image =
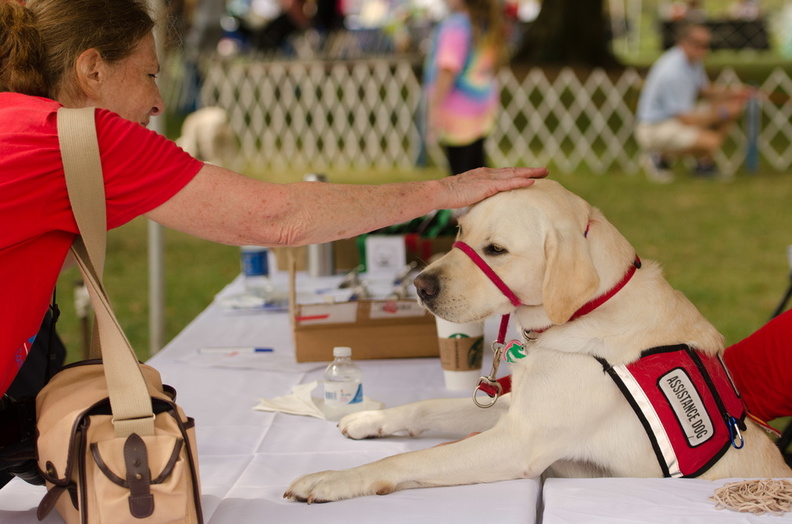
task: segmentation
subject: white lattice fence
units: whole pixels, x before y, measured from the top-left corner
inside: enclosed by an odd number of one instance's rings
[[[421,143],[415,121],[415,115],[420,99],[420,86],[409,62],[373,60],[348,62],[274,62],[250,64],[214,65],[208,69],[201,96],[203,105],[217,105],[228,110],[241,145],[241,154],[246,162],[262,167],[290,169],[397,167],[407,168],[413,165]]]
[[[412,168],[422,152],[422,136],[419,129],[421,90],[418,68],[408,61],[380,59],[353,61],[283,61],[225,64],[216,62],[207,67],[201,97],[202,105],[217,105],[228,110],[241,145],[240,162],[264,169],[312,170],[362,168]],[[520,78],[507,68],[499,74],[502,91],[502,107],[496,127],[486,144],[492,165],[554,165],[567,172],[584,167],[599,174],[615,168],[631,173],[639,171],[638,150],[633,138],[634,113],[643,78],[632,68],[614,76],[597,69],[583,78],[567,68],[550,78],[542,69],[532,69]],[[758,146],[763,164],[780,171],[788,170],[792,164],[792,105],[765,102],[760,107],[761,122]],[[733,172],[743,164],[746,153],[745,125],[735,126],[716,160],[722,172]],[[774,70],[760,88],[787,98],[792,94],[792,78],[781,68]],[[729,83],[741,81],[732,69],[724,69],[715,81]],[[443,165],[444,159],[438,147],[428,148],[428,161]]]
[[[634,100],[640,87],[641,78],[635,71],[629,70],[613,80],[604,71],[596,70],[587,78],[581,81],[570,68],[563,70],[553,79],[548,78],[542,70],[533,69],[520,82],[510,70],[503,70],[499,76],[502,88],[502,108],[496,129],[488,142],[488,153],[493,165],[544,165],[554,163],[567,172],[573,170],[586,163],[592,171],[601,173],[616,165],[627,171],[635,171],[637,164],[633,154],[635,147],[632,138]]]
[[[776,103],[766,103],[762,105],[759,141],[759,148],[762,158],[778,171],[788,170],[792,164],[792,124],[792,106],[789,102],[792,98],[792,80],[784,69],[776,68],[762,85],[762,90],[768,93],[775,93]]]

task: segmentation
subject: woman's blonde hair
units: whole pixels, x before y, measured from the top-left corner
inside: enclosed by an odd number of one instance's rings
[[[25,6],[14,0],[0,0],[0,89],[38,96],[56,98],[62,91],[70,94],[76,87],[72,78],[77,57],[87,49],[96,49],[104,60],[113,63],[128,57],[142,38],[153,30],[154,22],[145,3],[140,0],[29,0]]]

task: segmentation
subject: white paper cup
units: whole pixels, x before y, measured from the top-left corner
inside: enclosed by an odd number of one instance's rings
[[[443,370],[445,385],[448,390],[463,391],[472,391],[477,386],[482,375],[481,369],[468,371],[455,371]]]
[[[452,337],[459,338],[463,338],[459,335],[470,337],[483,336],[484,330],[484,321],[479,321],[464,323],[456,323],[445,320],[438,317],[435,317],[437,329],[438,338],[448,338]]]
[[[483,342],[484,322],[454,323],[436,317],[436,322],[441,363],[444,373],[446,387],[451,390],[458,390],[473,389],[481,376],[483,353]]]

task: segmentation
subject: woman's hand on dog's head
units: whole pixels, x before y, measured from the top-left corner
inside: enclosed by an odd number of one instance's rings
[[[502,191],[506,191],[532,185],[536,179],[547,177],[549,173],[548,168],[508,167],[506,168],[477,168],[458,175],[442,179],[441,183],[447,184],[449,190],[448,194],[451,201],[443,208],[458,208],[470,205]]]

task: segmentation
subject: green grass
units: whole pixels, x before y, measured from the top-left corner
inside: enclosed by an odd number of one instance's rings
[[[791,217],[792,187],[788,174],[768,172],[755,175],[740,173],[732,183],[722,183],[692,179],[680,169],[676,183],[664,186],[650,184],[643,176],[612,172],[606,175],[552,172],[551,176],[601,209],[632,243],[641,257],[660,261],[671,284],[686,294],[732,344],[750,334],[764,323],[781,299],[789,283],[786,247],[792,243]],[[172,231],[166,231],[166,340],[170,340],[210,303],[214,295],[239,273],[238,247],[215,244]],[[106,285],[116,312],[133,345],[143,359],[148,357],[147,224],[144,219],[137,219],[109,234]],[[63,313],[58,329],[70,350],[70,360],[78,358],[81,338],[71,299],[72,282],[79,276],[76,268],[71,268],[59,280],[59,296]],[[443,176],[438,169],[405,172],[327,173],[332,181],[357,183],[418,179]],[[277,180],[299,179],[300,175],[280,175]]]
[[[592,176],[556,175],[557,179],[601,209],[632,243],[642,258],[658,260],[663,265],[666,277],[674,287],[682,291],[725,336],[728,343],[734,343],[748,335],[764,323],[780,301],[789,282],[786,248],[792,241],[792,233],[789,229],[789,203],[792,190],[786,175],[765,173],[757,176],[739,175],[735,181],[727,184],[691,179],[678,171],[678,182],[665,186],[650,185],[643,177],[613,174],[600,177]]]
[[[239,273],[239,248],[212,243],[170,230],[165,230],[166,312],[166,336],[168,341],[185,327],[187,323],[210,303],[214,294]],[[149,357],[148,322],[148,296],[147,219],[139,218],[122,227],[110,232],[108,236],[108,251],[104,282],[117,316],[133,346],[142,360]],[[75,315],[72,297],[73,282],[81,277],[75,266],[62,273],[58,283],[59,304],[62,314],[57,328],[68,349],[68,361],[79,360],[82,343],[80,323]]]

